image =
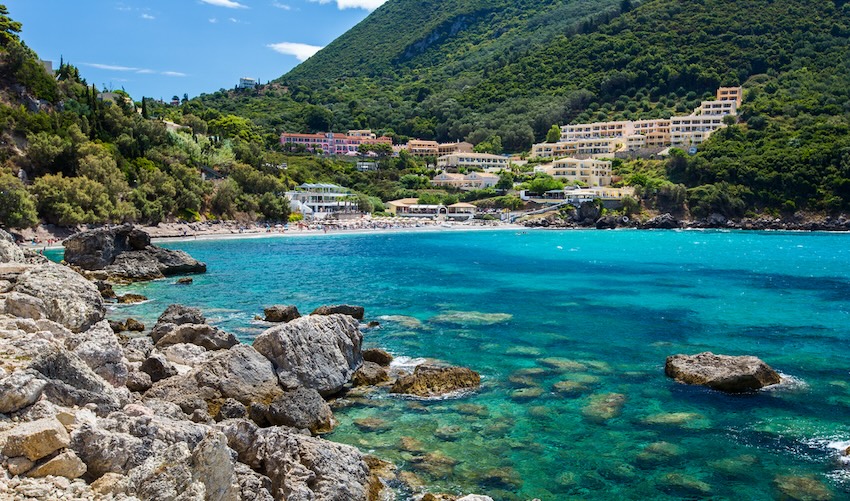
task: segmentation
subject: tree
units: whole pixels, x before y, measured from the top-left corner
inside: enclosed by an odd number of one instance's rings
[[[142,117],[146,119],[147,119],[149,118],[149,114],[147,105],[147,101],[145,97],[143,97],[142,100],[142,107],[141,105],[142,111]]]
[[[496,155],[502,154],[503,150],[502,141],[501,137],[498,135],[493,135],[486,140],[481,142],[474,147],[474,152],[479,153],[488,153]]]
[[[495,187],[496,189],[503,190],[508,190],[513,188],[514,182],[514,177],[512,173],[507,171],[505,171],[500,174],[499,180]]]
[[[0,226],[7,228],[25,228],[32,227],[38,224],[38,219],[35,202],[32,197],[23,184],[17,177],[5,171],[0,177]]]
[[[306,107],[304,114],[304,122],[311,131],[318,132],[328,132],[331,130],[333,122],[333,113],[325,107],[313,105],[310,105]]]
[[[556,143],[560,140],[561,136],[561,128],[557,125],[553,125],[548,132],[546,138],[546,143]]]
[[[562,182],[547,175],[543,174],[538,174],[535,178],[524,184],[525,189],[537,194],[542,194],[548,191],[555,190],[560,190],[564,187]]]
[[[8,10],[6,6],[0,3],[0,45],[5,46],[11,43],[19,41],[18,33],[20,33],[22,28],[22,23],[14,21],[8,16]]]

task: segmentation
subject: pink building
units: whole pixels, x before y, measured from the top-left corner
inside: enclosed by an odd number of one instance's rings
[[[351,131],[347,134],[337,133],[328,133],[308,134],[286,133],[281,134],[281,145],[301,145],[311,152],[319,150],[327,154],[333,155],[352,156],[357,155],[360,144],[386,144],[392,147],[392,139],[385,136],[378,137],[370,131]]]

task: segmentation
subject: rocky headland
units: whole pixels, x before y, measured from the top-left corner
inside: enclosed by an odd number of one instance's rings
[[[398,485],[394,466],[351,447],[320,438],[337,424],[327,400],[342,394],[354,385],[391,385],[393,376],[386,366],[393,357],[382,350],[362,350],[363,333],[356,315],[363,318],[363,309],[344,305],[326,308],[309,316],[282,315],[290,321],[269,328],[250,345],[239,343],[233,335],[209,324],[199,309],[172,304],[149,331],[120,334],[105,317],[104,295],[96,284],[70,268],[20,250],[8,235],[0,233],[0,472],[0,499],[358,500],[380,499],[388,484]],[[117,280],[140,279],[122,255],[142,252],[140,261],[150,263],[157,254],[135,230],[125,227],[72,239],[77,266],[97,268]],[[458,389],[448,382],[434,377],[419,385],[430,395]],[[468,389],[477,375],[466,369],[461,383]],[[490,499],[479,495],[463,499]],[[457,499],[443,494],[437,499]],[[416,497],[431,496],[422,490]]]

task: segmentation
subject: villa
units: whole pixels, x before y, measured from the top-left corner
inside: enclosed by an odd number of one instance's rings
[[[564,180],[570,183],[580,182],[590,187],[603,187],[610,186],[612,182],[612,162],[608,160],[564,158],[555,161],[548,165],[535,167],[535,172],[542,172],[551,176],[556,179]]]
[[[466,175],[462,174],[442,172],[433,178],[432,184],[441,187],[451,187],[466,190],[470,190],[483,189],[495,187],[499,180],[498,175],[481,172],[471,172]]]
[[[442,204],[420,204],[417,198],[405,198],[389,202],[386,204],[388,212],[398,217],[420,217],[436,219],[442,216],[447,219],[460,220],[473,219],[478,207],[468,203],[458,203],[446,206]]]
[[[445,168],[456,169],[461,168],[481,170],[494,167],[506,170],[509,166],[509,159],[503,156],[481,153],[454,153],[439,157],[437,161],[437,167],[441,169],[447,169]]]
[[[286,197],[289,201],[291,210],[300,213],[307,219],[326,219],[330,217],[337,218],[342,215],[361,215],[357,202],[350,189],[332,184],[310,184],[306,183],[297,187],[295,191],[286,192]]]
[[[300,145],[310,152],[321,152],[332,155],[345,156],[358,156],[360,144],[386,144],[392,146],[392,139],[385,136],[378,137],[369,130],[359,130],[351,131],[345,134],[337,133],[302,134],[294,133],[283,133],[280,140],[282,145]]]

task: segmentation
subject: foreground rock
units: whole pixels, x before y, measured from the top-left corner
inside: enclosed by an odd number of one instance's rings
[[[47,264],[29,269],[18,277],[13,290],[18,293],[35,298],[43,304],[43,316],[23,314],[22,316],[35,319],[46,318],[62,325],[74,332],[83,331],[103,319],[105,312],[103,300],[96,286],[69,268],[54,264]],[[24,312],[9,312],[18,316]]]
[[[284,388],[293,389],[299,386],[314,389],[324,396],[332,395],[340,391],[350,379],[354,372],[362,363],[362,355],[361,350],[362,338],[358,323],[352,316],[336,314],[328,316],[310,315],[269,329],[256,338],[253,344],[254,348],[272,362],[281,384]]]
[[[749,356],[734,356],[716,355],[710,352],[705,352],[693,356],[683,355],[676,355],[667,358],[665,366],[666,375],[681,383],[705,386],[716,390],[733,393],[753,391],[766,386],[780,383],[781,379],[778,373],[757,357]]]
[[[178,274],[193,273],[205,273],[206,265],[192,258],[186,252],[165,249],[151,245],[150,236],[145,232],[130,225],[124,225],[116,228],[103,228],[79,233],[64,241],[66,262],[88,271],[103,271],[113,279],[131,281],[150,280]]]
[[[476,389],[480,384],[480,375],[471,369],[460,367],[440,367],[425,365],[419,365],[415,369],[413,374],[405,375],[398,378],[391,389],[392,393],[408,394],[423,397],[430,397],[442,395],[458,391]]]

